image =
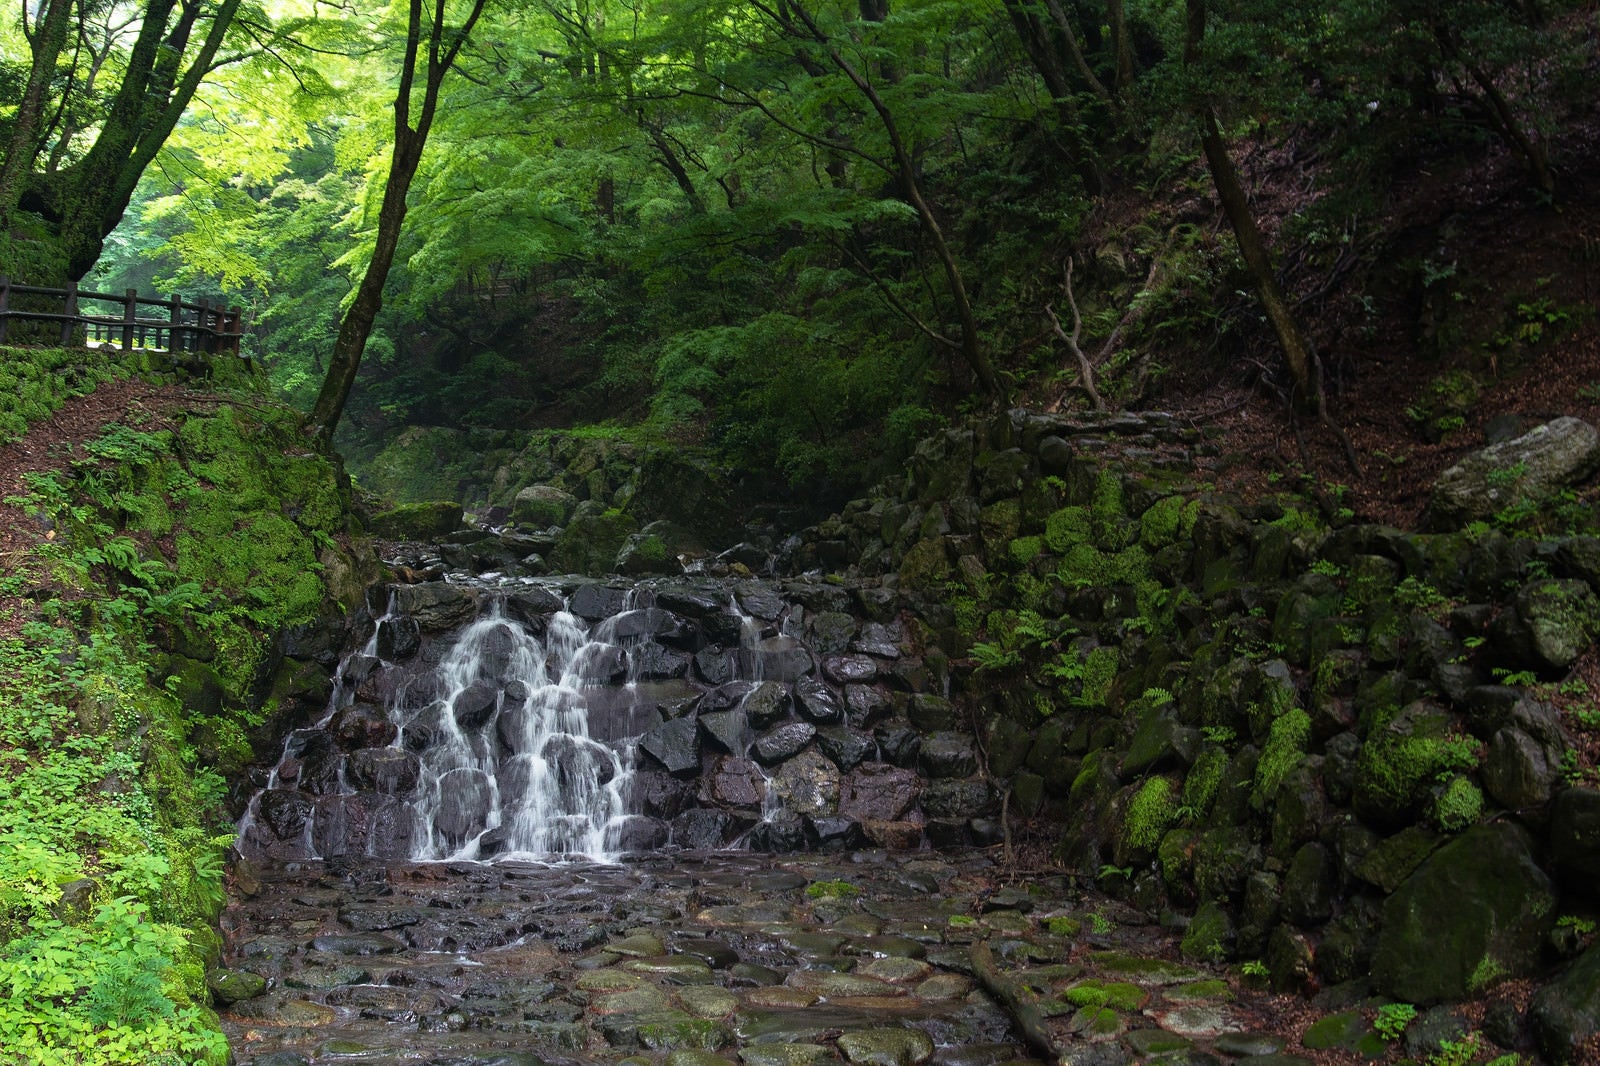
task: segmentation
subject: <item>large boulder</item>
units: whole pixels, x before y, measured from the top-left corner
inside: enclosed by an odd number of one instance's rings
[[[513,521],[540,528],[564,525],[578,504],[576,497],[555,486],[546,484],[534,484],[521,489],[516,495],[512,504],[511,517]]]
[[[1445,471],[1435,483],[1428,513],[1431,523],[1441,529],[1457,528],[1473,519],[1485,519],[1513,504],[1527,500],[1539,501],[1565,486],[1579,483],[1600,468],[1600,430],[1575,417],[1561,417],[1538,427],[1523,436],[1472,453]]]
[[[1555,674],[1568,669],[1600,634],[1600,600],[1585,580],[1538,579],[1527,583],[1518,590],[1510,610],[1500,613],[1491,629],[1496,645],[1508,659],[1547,674]]]
[[[1385,902],[1372,972],[1379,993],[1420,1005],[1467,998],[1504,979],[1530,975],[1537,971],[1541,947],[1555,916],[1556,894],[1549,877],[1533,862],[1528,835],[1517,826],[1505,822],[1477,825],[1432,854]]]
[[[369,532],[376,537],[394,540],[431,542],[440,540],[461,528],[463,523],[463,507],[459,502],[440,501],[405,504],[373,516],[368,523]]]

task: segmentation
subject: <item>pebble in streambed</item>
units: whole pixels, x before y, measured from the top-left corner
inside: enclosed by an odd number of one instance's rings
[[[1171,936],[1121,904],[1084,894],[1064,875],[1011,884],[986,853],[865,853],[778,857],[745,853],[654,855],[618,864],[444,863],[382,866],[336,861],[255,870],[260,891],[231,903],[224,917],[226,959],[212,979],[226,1030],[239,1066],[412,1063],[434,1066],[549,1066],[624,1061],[665,1066],[793,1066],[842,1061],[862,1066],[997,1066],[1044,1057],[975,975],[973,946],[979,942],[1033,1009],[1055,1058],[1072,1066],[1122,1066],[1133,1062],[1212,1063],[1286,1043],[1272,1034],[1247,1033],[1231,987],[1205,970],[1170,961]]]

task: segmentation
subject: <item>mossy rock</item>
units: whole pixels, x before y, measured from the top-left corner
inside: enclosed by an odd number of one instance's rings
[[[939,587],[949,580],[951,570],[948,551],[943,537],[930,537],[919,541],[906,552],[899,567],[900,584],[905,589],[923,590]]]
[[[1454,719],[1445,711],[1423,701],[1411,705],[1368,735],[1358,756],[1355,769],[1353,803],[1357,815],[1378,826],[1400,825],[1415,815],[1430,798],[1429,788],[1441,774],[1476,766],[1476,741],[1450,735]]]
[[[1432,854],[1385,902],[1372,968],[1377,990],[1399,1000],[1423,1005],[1471,997],[1501,980],[1532,975],[1540,967],[1542,947],[1555,918],[1556,896],[1553,884],[1531,856],[1531,842],[1524,831],[1509,822],[1477,825]]]
[[[637,530],[637,523],[631,516],[615,510],[586,510],[596,505],[586,503],[574,516],[562,533],[549,556],[550,567],[555,572],[598,576],[612,572],[618,554],[631,534]]]
[[[462,528],[464,513],[461,503],[445,501],[434,501],[402,505],[373,516],[368,523],[369,532],[374,536],[392,540],[428,542],[437,541]]]

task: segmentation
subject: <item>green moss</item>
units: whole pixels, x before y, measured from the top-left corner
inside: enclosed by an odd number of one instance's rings
[[[1362,746],[1357,759],[1355,777],[1357,806],[1393,816],[1410,809],[1419,803],[1427,786],[1444,774],[1475,768],[1478,762],[1477,743],[1469,738],[1454,736],[1434,736],[1397,733],[1385,727],[1373,731]],[[1470,794],[1461,791],[1454,800],[1453,815],[1462,813],[1461,804],[1470,802]]]
[[[1148,549],[1155,550],[1177,541],[1186,504],[1181,496],[1168,496],[1157,501],[1148,508],[1140,518],[1140,541]]]
[[[1090,1007],[1124,1011],[1138,1010],[1146,1001],[1147,993],[1137,985],[1127,982],[1112,982],[1090,979],[1071,986],[1063,994],[1066,1001],[1077,1007]]]
[[[1013,539],[1008,546],[1008,553],[1012,562],[1019,566],[1025,566],[1031,562],[1042,552],[1044,545],[1044,537],[1034,535]]]
[[[1149,849],[1157,846],[1162,836],[1177,819],[1178,805],[1175,800],[1175,789],[1172,781],[1164,777],[1155,777],[1149,779],[1142,785],[1129,804],[1123,827],[1123,839],[1128,846],[1139,849]]]
[[[1069,546],[1063,554],[1057,569],[1057,576],[1068,588],[1081,588],[1099,586],[1113,583],[1115,579],[1108,558],[1098,549],[1089,543],[1077,543]]]
[[[1469,779],[1463,776],[1455,776],[1436,799],[1434,809],[1434,820],[1441,829],[1450,832],[1458,831],[1477,822],[1482,813],[1484,798],[1480,789]]]
[[[1077,506],[1069,506],[1056,511],[1050,515],[1046,522],[1044,538],[1049,549],[1056,554],[1064,554],[1073,546],[1087,541],[1091,533],[1090,513],[1088,508]]]
[[[1108,646],[1100,646],[1091,650],[1085,657],[1080,700],[1084,704],[1090,706],[1104,706],[1108,702],[1111,689],[1116,679],[1118,660],[1117,648]]]
[[[1270,803],[1282,781],[1302,759],[1310,737],[1311,723],[1309,715],[1299,707],[1294,707],[1275,719],[1270,728],[1268,739],[1256,768],[1253,797],[1257,803]]]
[[[1193,811],[1197,819],[1204,819],[1217,795],[1230,760],[1228,752],[1220,746],[1211,745],[1202,750],[1185,777],[1182,798],[1183,806]]]

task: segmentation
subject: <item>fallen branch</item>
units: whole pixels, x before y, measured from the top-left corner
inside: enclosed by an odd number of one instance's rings
[[[1049,1062],[1061,1062],[1063,1050],[1051,1037],[1043,1015],[1032,1003],[1022,988],[1001,973],[992,952],[985,941],[976,941],[969,950],[974,973],[984,989],[1003,1006],[1021,1031],[1027,1043]]]
[[[1088,395],[1095,410],[1104,411],[1106,407],[1095,386],[1093,369],[1079,342],[1082,328],[1081,315],[1073,292],[1072,281],[1075,260],[1069,256],[1065,272],[1064,291],[1072,313],[1073,327],[1070,335],[1064,330],[1050,302],[1045,304],[1044,311],[1052,324],[1053,332],[1065,343],[1078,362],[1081,386]]]

